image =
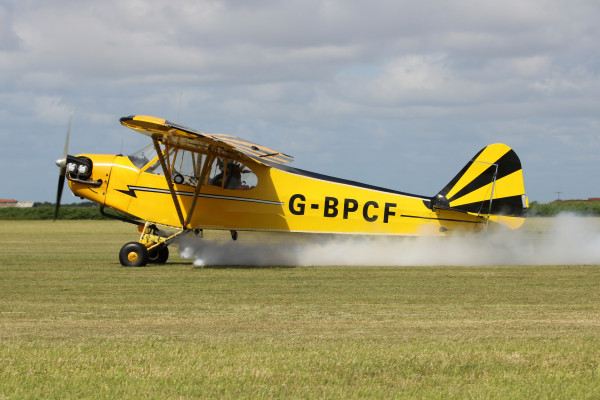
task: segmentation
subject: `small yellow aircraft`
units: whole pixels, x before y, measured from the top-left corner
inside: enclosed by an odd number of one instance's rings
[[[515,230],[523,224],[528,202],[525,192],[520,160],[511,148],[503,144],[492,144],[479,151],[456,176],[434,197],[421,196],[315,173],[286,166],[293,158],[286,154],[236,137],[223,134],[207,134],[166,120],[148,116],[128,116],[120,119],[121,124],[150,137],[153,143],[128,156],[83,154],[76,156],[68,155],[70,122],[63,157],[56,162],[60,169],[55,215],[58,216],[65,175],[74,195],[99,203],[102,214],[139,225],[139,241],[126,243],[120,251],[119,258],[122,266],[143,266],[149,263],[165,263],[169,257],[168,246],[183,233],[213,229],[230,231],[234,241],[239,231],[267,231],[372,235],[447,235],[458,232],[487,230],[490,225],[503,225]],[[105,207],[126,213],[127,217],[106,213]],[[165,227],[175,233],[166,234],[158,227]]]

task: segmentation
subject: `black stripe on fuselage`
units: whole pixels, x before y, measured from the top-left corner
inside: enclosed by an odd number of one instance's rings
[[[335,177],[313,172],[276,163],[261,159],[257,159],[258,162],[263,163],[273,168],[277,169],[297,175],[303,176],[314,179],[340,184],[366,189],[409,197],[420,199],[426,201],[430,201],[430,197],[423,196],[399,191],[362,183],[350,180]]]

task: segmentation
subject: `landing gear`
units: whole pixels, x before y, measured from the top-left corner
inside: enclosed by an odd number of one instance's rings
[[[179,228],[175,233],[168,235],[165,231],[160,231],[154,223],[148,222],[144,224],[139,224],[138,231],[140,238],[138,242],[129,242],[122,247],[119,254],[119,260],[123,266],[144,266],[149,263],[154,264],[165,264],[169,257],[169,252],[168,245],[174,241],[178,236],[191,230],[183,229]],[[196,229],[194,232],[198,234]]]
[[[164,264],[167,262],[169,255],[169,251],[167,246],[162,246],[149,251],[149,257],[148,261],[149,263],[158,264]]]
[[[129,242],[124,245],[121,249],[119,255],[119,260],[123,266],[135,266],[135,267],[148,265],[149,257],[149,253],[146,247],[142,244],[138,242]]]
[[[127,267],[134,266],[145,266],[149,263],[154,264],[164,264],[167,262],[169,255],[169,251],[167,246],[158,247],[149,251],[144,244],[137,242],[129,242],[122,247],[119,254],[119,259],[122,265]]]

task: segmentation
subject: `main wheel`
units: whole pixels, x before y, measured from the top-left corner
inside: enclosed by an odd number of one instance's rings
[[[121,249],[119,254],[119,258],[121,265],[126,266],[143,266],[147,265],[149,258],[149,254],[147,248],[142,244],[138,242],[129,242],[124,245]]]
[[[149,263],[158,264],[164,264],[167,262],[169,255],[169,251],[167,246],[163,246],[153,250],[149,251],[149,257],[148,261]]]

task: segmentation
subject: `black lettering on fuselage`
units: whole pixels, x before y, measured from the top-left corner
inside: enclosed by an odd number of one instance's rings
[[[368,222],[373,222],[377,220],[378,216],[375,214],[371,216],[369,216],[369,207],[372,207],[376,209],[379,208],[377,202],[373,201],[368,201],[364,204],[363,209],[363,218]]]
[[[344,201],[343,218],[347,220],[350,212],[354,212],[358,210],[358,202],[354,199],[345,199]]]
[[[301,194],[295,194],[291,196],[289,204],[289,209],[292,214],[297,215],[304,215],[305,209],[305,203],[300,203],[306,201],[306,197]],[[302,201],[301,202],[296,202],[296,200]]]
[[[324,212],[324,217],[335,217],[338,215],[338,211],[337,207],[339,202],[337,198],[333,197],[325,197]]]
[[[394,208],[398,205],[395,203],[385,203],[384,213],[384,217],[383,221],[384,223],[388,223],[389,217],[392,216],[396,215],[395,212],[391,211],[390,208],[394,207]]]
[[[362,207],[362,216],[366,222],[375,222],[382,216],[382,223],[389,223],[391,217],[396,216],[396,211],[397,203],[392,203],[388,202],[384,203],[383,211],[383,215],[378,214],[379,206],[378,202],[374,201],[366,201]],[[319,210],[320,204],[314,203],[306,204],[306,197],[301,194],[295,194],[290,197],[289,206],[289,210],[291,214],[301,216],[305,214],[307,206],[314,210]],[[323,204],[323,216],[329,218],[336,218],[340,213],[340,200],[332,196],[325,196]],[[359,210],[360,206],[359,202],[355,199],[349,198],[343,199],[343,208],[341,213],[342,219],[349,219],[351,215]]]

